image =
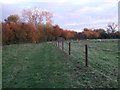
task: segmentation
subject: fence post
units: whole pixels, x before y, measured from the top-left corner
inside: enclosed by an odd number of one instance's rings
[[[57,40],[56,42],[56,48],[57,46]]]
[[[58,49],[59,47],[59,40],[58,42]]]
[[[53,40],[52,43],[54,46]]]
[[[69,41],[69,55],[71,55],[71,43]]]
[[[85,45],[85,64],[88,68],[88,45]]]
[[[62,41],[62,50],[64,50],[64,41]]]

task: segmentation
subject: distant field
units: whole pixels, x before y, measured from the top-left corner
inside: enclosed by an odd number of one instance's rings
[[[87,41],[71,41],[71,47],[72,53],[71,51],[72,56],[68,56],[68,41],[64,44],[65,46],[65,50],[63,51],[50,42],[37,44],[25,44],[15,45],[3,46],[2,58],[3,80],[3,88],[32,88],[117,88],[118,86],[117,76],[118,74],[118,60],[119,56],[118,55],[118,51],[117,40],[115,41],[95,42],[97,40],[89,40]],[[89,60],[88,67],[85,67],[84,63],[85,59],[84,52],[85,52],[84,47],[85,44],[88,44],[89,48],[88,59]]]

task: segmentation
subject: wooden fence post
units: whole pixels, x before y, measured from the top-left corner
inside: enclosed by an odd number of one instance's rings
[[[88,45],[85,45],[85,66],[89,67],[88,66]]]
[[[56,48],[57,46],[57,40],[56,42]]]
[[[71,55],[71,43],[69,41],[69,55]]]
[[[64,50],[64,41],[62,41],[62,50]]]

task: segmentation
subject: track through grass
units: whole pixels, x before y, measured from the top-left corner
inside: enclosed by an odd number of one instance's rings
[[[51,42],[46,42],[48,43],[32,44],[24,44],[16,45],[4,46],[3,49],[3,88],[76,88],[74,87],[81,88],[117,88],[118,86],[116,79],[113,76],[111,81],[108,77],[112,78],[109,76],[107,77],[100,72],[98,72],[99,68],[97,66],[95,70],[95,67],[88,67],[88,68],[84,66],[83,62],[71,56],[70,57],[64,52],[60,49],[54,46]],[[83,60],[83,57],[82,56],[78,58],[82,60]],[[65,50],[67,48],[66,46]],[[74,54],[77,55],[77,53]]]

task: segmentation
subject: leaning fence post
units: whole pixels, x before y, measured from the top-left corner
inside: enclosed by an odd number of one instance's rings
[[[71,44],[69,41],[69,55],[71,55],[71,46],[70,48]]]
[[[88,68],[88,45],[85,45],[85,64]]]
[[[62,40],[62,50],[64,50],[64,42]]]

